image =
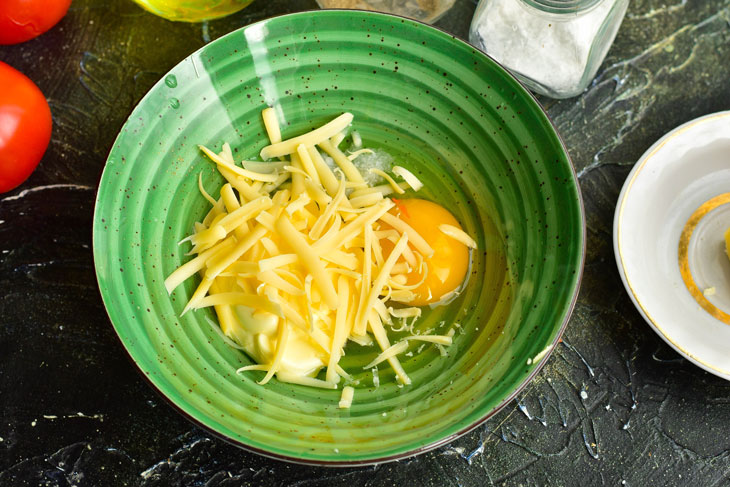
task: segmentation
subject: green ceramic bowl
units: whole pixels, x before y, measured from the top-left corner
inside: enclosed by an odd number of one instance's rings
[[[443,445],[476,427],[512,399],[539,370],[564,329],[576,297],[584,255],[584,219],[575,174],[560,138],[536,100],[498,64],[460,40],[429,26],[398,17],[357,11],[316,11],[271,18],[228,34],[185,59],[151,89],[126,122],[110,153],[98,190],[93,235],[96,271],[103,299],[116,333],[136,365],[157,390],[188,418],[234,444],[270,457],[312,464],[358,465],[403,458]],[[324,391],[272,381],[265,386],[257,386],[258,372],[236,375],[236,368],[252,363],[246,355],[227,346],[204,318],[215,318],[208,310],[179,315],[197,283],[192,278],[168,297],[163,279],[187,259],[177,244],[209,208],[197,189],[198,173],[211,193],[223,184],[214,167],[199,154],[196,144],[218,147],[227,140],[241,158],[253,158],[267,142],[260,114],[267,105],[278,108],[285,137],[297,135],[347,110],[355,114],[354,128],[362,135],[365,146],[383,148],[427,183],[420,195],[446,206],[478,242],[466,291],[453,303],[426,313],[417,326],[445,331],[458,323],[454,343],[443,356],[433,344],[403,361],[414,385],[398,388],[389,367],[381,367],[377,389],[369,372],[357,372],[377,351],[349,344],[344,364],[360,380],[351,410],[338,409],[339,391]]]

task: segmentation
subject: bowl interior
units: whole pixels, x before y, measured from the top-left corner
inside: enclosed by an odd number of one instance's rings
[[[583,256],[583,216],[575,176],[560,139],[534,98],[497,64],[468,45],[436,29],[399,17],[355,11],[318,11],[278,17],[245,27],[213,42],[180,63],[152,89],[130,116],[110,153],[98,193],[94,227],[95,262],[102,295],[114,327],[131,358],[162,395],[193,420],[229,440],[266,455],[302,462],[356,464],[403,457],[438,446],[471,429],[503,405],[534,375],[562,331],[576,295]],[[414,384],[398,388],[389,367],[380,366],[378,388],[363,367],[377,351],[349,344],[343,364],[359,381],[351,410],[338,410],[339,393],[275,382],[259,387],[257,372],[236,376],[235,369],[251,363],[246,355],[227,346],[207,322],[213,312],[180,313],[197,284],[192,278],[168,297],[163,279],[187,259],[178,243],[209,208],[196,187],[201,172],[205,188],[216,196],[222,181],[214,167],[199,154],[197,143],[217,148],[229,141],[237,158],[253,158],[267,142],[260,114],[267,105],[277,109],[285,138],[299,134],[350,110],[355,116],[353,128],[361,134],[366,147],[384,149],[427,184],[419,194],[448,208],[478,242],[467,287],[454,303],[427,312],[416,327],[443,333],[455,327],[455,341],[444,354],[432,344],[402,361]]]

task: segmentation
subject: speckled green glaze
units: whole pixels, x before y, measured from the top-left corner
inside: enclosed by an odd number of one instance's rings
[[[181,62],[147,94],[124,126],[108,158],[97,197],[93,236],[97,278],[111,320],[130,357],[156,389],[186,416],[232,442],[272,457],[310,463],[361,464],[406,457],[444,444],[479,424],[513,397],[547,359],[531,360],[559,340],[576,296],[584,256],[584,220],[574,173],[562,144],[546,116],[530,94],[493,61],[461,41],[428,26],[397,17],[362,12],[322,11],[278,17],[245,27],[215,41]],[[355,113],[354,129],[361,133],[366,146],[383,148],[427,183],[419,196],[436,201],[450,210],[478,243],[467,288],[453,304],[428,311],[418,324],[420,331],[456,329],[454,343],[443,356],[433,345],[402,359],[414,385],[398,388],[388,367],[381,367],[379,388],[362,368],[377,351],[349,344],[343,363],[359,380],[351,410],[338,410],[339,391],[316,390],[277,382],[258,387],[256,371],[238,377],[234,371],[251,360],[225,344],[204,319],[214,315],[207,310],[179,315],[196,284],[192,278],[168,297],[163,279],[188,258],[177,244],[209,208],[197,189],[198,173],[208,191],[216,194],[222,182],[214,167],[198,154],[197,143],[218,148],[227,140],[239,158],[253,158],[267,142],[259,112],[268,105],[277,108],[285,137],[301,134],[346,110]]]

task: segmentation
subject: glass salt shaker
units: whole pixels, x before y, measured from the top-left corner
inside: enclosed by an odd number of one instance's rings
[[[616,35],[628,6],[628,0],[480,0],[471,25],[469,38],[471,43],[483,50],[508,69],[530,89],[553,98],[566,98],[578,95],[586,88],[595,75]]]

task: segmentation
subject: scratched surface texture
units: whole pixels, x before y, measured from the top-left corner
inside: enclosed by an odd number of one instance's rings
[[[563,340],[539,376],[514,401],[477,430],[443,448],[406,461],[367,468],[329,469],[298,466],[265,459],[224,443],[180,417],[137,374],[117,340],[103,308],[94,276],[91,248],[91,223],[95,191],[108,150],[128,113],[153,83],[187,54],[232,29],[278,13],[317,8],[314,0],[259,0],[239,14],[207,24],[173,24],[146,14],[127,0],[75,0],[66,18],[50,32],[23,45],[0,47],[0,58],[28,74],[47,95],[53,112],[54,130],[50,148],[37,171],[24,185],[0,199],[0,485],[87,486],[228,486],[527,485],[730,485],[730,384],[688,363],[655,336],[632,305],[621,284],[615,264],[611,241],[613,211],[620,188],[636,159],[667,130],[703,114],[730,109],[730,0],[635,0],[595,82],[581,97],[560,101],[542,100],[563,136],[576,166],[585,200],[588,234],[586,267],[580,298]],[[465,38],[475,2],[460,0],[438,26]]]

